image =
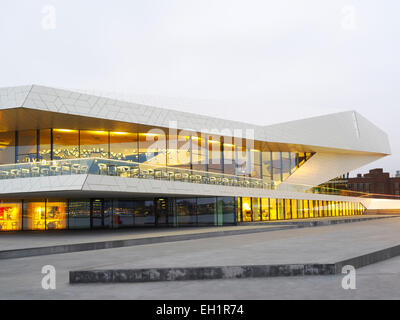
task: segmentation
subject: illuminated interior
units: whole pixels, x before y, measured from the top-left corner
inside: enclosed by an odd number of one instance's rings
[[[0,231],[16,231],[21,229],[22,221],[22,211],[21,204],[17,202],[7,202],[0,200]]]
[[[45,160],[58,160],[88,158],[99,158],[138,162],[143,164],[174,167],[209,172],[220,173],[257,178],[269,182],[273,181],[278,184],[286,179],[311,157],[313,153],[275,151],[257,141],[250,140],[236,141],[231,137],[224,137],[216,135],[206,135],[194,132],[179,132],[175,134],[166,134],[162,128],[153,128],[147,132],[127,132],[96,130],[79,130],[64,128],[52,128],[47,129],[15,131],[11,132],[0,132],[0,164],[5,164],[35,162]]]

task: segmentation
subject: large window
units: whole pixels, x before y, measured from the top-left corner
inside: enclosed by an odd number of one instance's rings
[[[168,137],[167,165],[171,167],[178,167],[188,169],[190,169],[191,165],[191,157],[190,153],[191,145],[191,139],[190,135],[180,134],[174,135],[170,134]]]
[[[281,153],[279,152],[272,152],[272,171],[273,175],[272,178],[275,183],[278,183],[282,181],[281,166]]]
[[[268,151],[266,152],[262,152],[262,176],[264,181],[268,181],[268,182],[272,180],[272,160],[271,162],[272,153]]]
[[[48,200],[46,203],[46,228],[47,230],[52,229],[66,229],[67,227],[67,205],[66,201],[58,200]]]
[[[53,160],[80,158],[79,149],[79,130],[61,129],[53,129]]]
[[[22,222],[22,207],[20,201],[8,201],[0,200],[0,231],[12,231],[21,230]]]
[[[91,223],[90,222],[90,201],[88,200],[70,200],[68,205],[69,215],[69,228],[72,229],[86,229],[90,228]]]
[[[223,150],[224,168],[224,173],[227,174],[231,175],[235,175],[235,148],[233,144],[232,143],[232,139],[230,138],[224,138]]]
[[[0,164],[5,164],[14,163],[15,161],[15,132],[0,132]]]
[[[221,141],[221,137],[216,135],[212,135],[214,136],[208,136],[208,171],[211,172],[221,173],[222,171],[222,164]]]
[[[218,206],[218,215],[220,218],[222,214],[222,222],[219,218],[218,220],[218,225],[227,224],[233,224],[235,221],[235,198],[233,197],[218,197],[217,200],[219,205]]]
[[[290,152],[282,152],[282,181],[286,180],[287,178],[290,174],[291,163]]]
[[[216,218],[216,197],[212,197],[208,198],[199,198],[197,199],[198,217],[198,224],[200,225],[204,224],[205,225],[216,225],[215,216]]]
[[[44,200],[31,200],[29,201],[23,201],[23,226],[24,230],[46,230],[46,204]]]
[[[243,222],[249,222],[253,220],[253,214],[252,207],[251,198],[247,197],[242,197],[242,216]]]
[[[89,158],[93,157],[104,158],[109,158],[109,131],[105,131],[81,130],[80,133],[80,158]]]
[[[176,219],[178,226],[180,225],[191,224],[196,224],[197,222],[197,209],[196,202],[197,204],[196,198],[177,198],[176,201]]]
[[[118,160],[138,162],[138,137],[137,133],[119,132],[110,132],[110,158]]]
[[[155,224],[155,210],[154,201],[152,200],[134,200],[133,205],[134,205],[135,225],[148,225]]]
[[[134,225],[134,205],[132,200],[114,200],[113,203],[113,219],[112,223],[114,228],[117,228],[130,227]]]
[[[192,169],[194,170],[201,171],[205,171],[206,169],[206,153],[208,152],[206,149],[206,139],[199,134],[193,134],[192,137]]]
[[[251,177],[257,178],[260,179],[261,177],[261,158],[262,154],[259,149],[251,149],[250,152],[250,157],[251,173]]]
[[[262,214],[261,214],[263,222],[264,221],[266,221],[270,219],[270,199],[266,198],[262,198],[261,201]]]
[[[17,136],[17,162],[19,163],[32,162],[37,160],[37,130],[28,130],[24,131],[18,131]]]
[[[51,140],[52,130],[50,129],[39,130],[39,159],[37,160],[47,160],[47,161],[52,159]]]

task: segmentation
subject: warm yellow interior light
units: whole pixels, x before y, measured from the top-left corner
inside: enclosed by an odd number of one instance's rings
[[[78,130],[66,129],[55,129],[52,131],[59,132],[74,132]]]

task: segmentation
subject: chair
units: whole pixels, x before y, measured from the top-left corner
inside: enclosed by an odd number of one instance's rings
[[[117,169],[117,175],[121,176],[122,177],[128,177],[129,173],[129,169],[131,169],[127,166],[118,166]]]
[[[103,163],[98,163],[99,170],[99,174],[102,175],[107,175],[108,171],[107,169],[107,165]]]
[[[36,177],[40,176],[40,168],[38,167],[32,167],[31,170],[31,175],[32,177]]]
[[[30,175],[30,170],[25,168],[21,169],[21,176],[24,177],[29,177]]]
[[[82,165],[80,169],[79,173],[84,174],[88,173],[88,166],[84,165]]]
[[[67,175],[71,174],[71,166],[67,165],[63,165],[61,168],[61,174],[64,175],[64,174]]]
[[[44,167],[40,169],[40,172],[41,176],[48,176],[49,174],[49,168],[45,167]]]
[[[18,169],[14,169],[10,170],[10,175],[12,178],[16,178],[20,176],[20,170]]]
[[[50,175],[58,175],[59,170],[60,172],[60,167],[56,166],[52,165],[54,166],[50,166]]]
[[[0,171],[0,178],[3,179],[7,179],[9,176],[9,172],[7,171]]]
[[[76,163],[72,165],[71,172],[73,174],[79,174],[81,165],[80,164],[76,164]]]
[[[157,179],[161,180],[162,176],[162,171],[158,170],[156,170],[155,173],[155,179]]]
[[[130,171],[130,175],[131,177],[135,177],[135,178],[139,177],[139,168],[131,168]]]

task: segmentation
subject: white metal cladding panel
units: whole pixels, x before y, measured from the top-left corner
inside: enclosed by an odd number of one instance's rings
[[[66,190],[70,191],[73,190],[81,190],[88,175],[66,175],[64,176],[36,177],[34,178],[26,178],[6,179],[0,180],[0,194],[26,193],[41,192],[63,191]]]
[[[157,194],[175,196],[180,195],[185,196],[230,196],[276,198],[299,199],[339,201],[346,201],[359,202],[360,198],[307,193],[282,191],[235,187],[201,184],[145,179],[126,178],[94,175],[89,175],[83,186],[83,191],[95,191],[121,193],[121,195],[128,193],[136,193],[152,195]]]
[[[390,147],[386,133],[378,128],[358,113],[353,111],[339,113],[304,119],[274,125],[265,127],[265,135],[262,140],[274,141],[315,146],[321,146],[333,148],[390,154]]]
[[[13,108],[22,106],[29,93],[30,89],[31,91],[32,86],[22,86],[18,87],[0,88],[0,109],[9,108]]]
[[[281,187],[287,188],[291,185],[305,185],[304,189],[306,190],[312,186],[317,186],[341,175],[354,170],[378,159],[382,157],[381,155],[333,153],[321,153],[323,152],[315,154],[281,184],[278,188]]]
[[[155,107],[132,103],[68,91],[64,90],[45,87],[34,85],[23,107],[28,108],[72,114],[127,122],[144,124],[165,127],[169,127],[171,121],[177,121],[179,129],[191,129],[200,131],[210,129],[228,128],[241,129],[251,128],[259,131],[261,127],[243,123],[193,114]]]
[[[211,133],[214,129],[219,130],[228,129],[232,132],[236,129],[245,131],[247,129],[254,130],[254,138],[263,141],[297,144],[349,150],[354,150],[390,154],[390,149],[386,134],[360,115],[351,111],[295,121],[269,126],[258,126],[240,122],[210,117],[116,100],[64,90],[34,85],[23,106],[29,108],[78,115],[156,126],[169,127],[171,121],[176,121],[179,129],[189,129]],[[357,123],[355,127],[354,113]]]

